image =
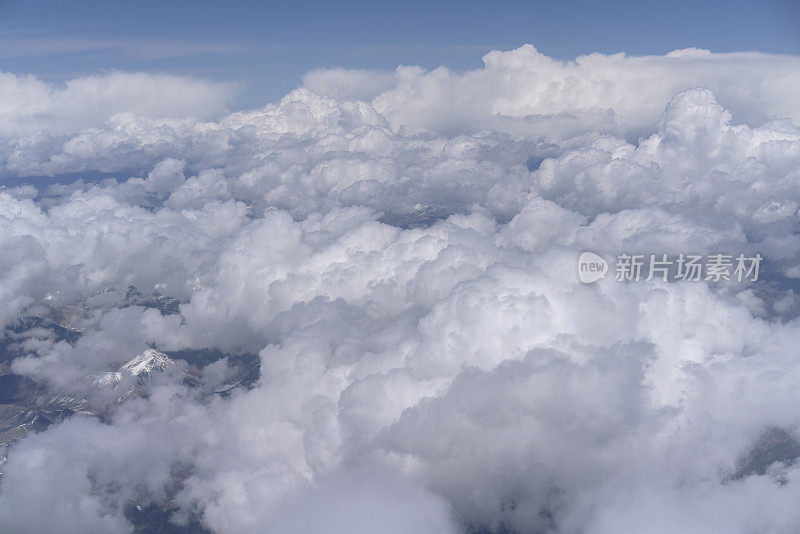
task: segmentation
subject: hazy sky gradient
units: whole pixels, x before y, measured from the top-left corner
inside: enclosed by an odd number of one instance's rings
[[[189,74],[211,79],[240,82],[242,90],[236,107],[252,107],[276,100],[299,84],[302,75],[312,69],[332,66],[393,70],[397,64],[412,64],[430,68],[443,65],[456,69],[478,68],[482,54],[492,49],[511,49],[528,42],[549,56],[568,60],[588,52],[643,54],[661,54],[690,45],[718,52],[750,50],[792,54],[800,53],[800,4],[790,0],[678,2],[643,1],[495,2],[405,2],[389,4],[359,1],[331,2],[260,2],[239,0],[223,3],[177,1],[168,3],[145,0],[133,3],[44,1],[40,2],[0,1],[0,71],[36,74],[44,79],[59,80],[108,69]]]

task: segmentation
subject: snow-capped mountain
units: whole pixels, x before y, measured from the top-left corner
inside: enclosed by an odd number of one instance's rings
[[[11,374],[4,375],[7,399],[0,403],[0,444],[9,444],[26,435],[31,431],[39,431],[76,413],[95,415],[100,414],[106,409],[118,404],[139,394],[142,385],[147,376],[154,372],[164,372],[172,368],[180,370],[191,377],[186,368],[162,352],[155,349],[147,349],[122,365],[115,371],[100,373],[94,373],[88,376],[85,390],[79,393],[73,392],[68,393],[58,392],[47,394],[41,388],[29,381]]]
[[[141,354],[134,357],[120,368],[119,372],[128,372],[133,375],[150,372],[154,370],[165,371],[169,368],[176,366],[176,362],[162,352],[151,348],[146,350]]]
[[[177,367],[177,363],[164,353],[155,349],[149,348],[142,353],[136,356],[121,366],[118,370],[105,373],[101,373],[92,375],[92,381],[94,385],[103,387],[109,385],[116,385],[123,381],[126,377],[133,376],[137,376],[143,373],[147,374],[153,371],[165,371],[170,368]]]

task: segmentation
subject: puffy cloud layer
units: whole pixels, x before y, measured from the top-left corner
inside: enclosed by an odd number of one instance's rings
[[[708,50],[690,49],[675,51],[665,56],[629,57],[622,53],[609,56],[596,53],[580,57],[571,62],[562,62],[545,56],[529,44],[508,52],[495,51],[484,56],[484,68],[457,75],[443,68],[428,72],[413,67],[397,69],[395,88],[377,96],[374,101],[376,108],[394,124],[445,132],[472,133],[489,127],[556,143],[566,137],[580,137],[600,131],[609,131],[626,136],[641,134],[655,122],[672,96],[687,89],[702,87],[712,90],[740,122],[760,122],[768,118],[785,117],[800,120],[800,108],[791,96],[800,68],[799,58],[752,53],[712,54]]]
[[[793,57],[679,51],[664,57],[587,56],[566,64],[527,47],[485,56],[485,68],[467,73],[400,68],[393,76],[340,70],[314,73],[278,104],[205,122],[191,98],[170,109],[170,96],[194,86],[196,95],[219,88],[179,79],[155,79],[170,85],[163,100],[136,109],[137,100],[118,99],[106,122],[61,116],[1,130],[4,173],[19,176],[92,170],[128,178],[40,187],[16,186],[0,191],[0,297],[8,367],[54,393],[92,396],[86,377],[111,370],[151,346],[189,359],[207,349],[226,357],[202,368],[199,388],[174,373],[154,374],[141,395],[118,404],[101,419],[78,415],[10,446],[0,489],[0,525],[11,531],[130,532],[140,509],[165,508],[176,525],[197,520],[212,532],[621,532],[793,532],[797,528],[798,469],[763,437],[779,434],[790,449],[798,428],[798,303],[794,281],[800,271],[798,228],[800,149],[799,110],[788,89],[800,79],[800,60]],[[578,282],[574,269],[582,249],[613,257],[620,253],[762,253],[766,259],[764,279],[754,284]],[[231,358],[258,353],[261,379],[252,387],[234,387],[225,396],[209,393],[226,381]],[[39,317],[81,333],[68,340],[29,318]],[[27,112],[21,103],[5,115],[10,126]],[[68,84],[75,100],[89,97],[89,87]],[[758,469],[743,468],[753,457],[765,459]]]
[[[212,118],[224,111],[226,102],[233,94],[234,86],[175,76],[137,73],[113,72],[109,74],[70,79],[62,86],[42,81],[31,75],[21,76],[8,73],[0,73],[0,135],[8,139],[44,133],[67,134],[90,128],[100,128],[113,116],[120,113],[131,113],[144,118],[184,118],[205,119]]]

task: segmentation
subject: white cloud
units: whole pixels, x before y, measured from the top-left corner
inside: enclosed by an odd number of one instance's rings
[[[169,505],[174,522],[198,519],[213,532],[309,532],[447,532],[503,527],[516,532],[619,532],[654,521],[666,532],[793,532],[798,468],[780,465],[733,477],[765,429],[781,428],[797,439],[798,317],[791,276],[800,264],[798,232],[800,141],[798,110],[786,87],[795,80],[798,58],[753,54],[714,54],[690,49],[662,57],[588,56],[564,64],[525,48],[485,56],[485,68],[464,73],[401,67],[392,77],[340,70],[313,73],[277,105],[223,116],[201,114],[205,98],[221,104],[220,87],[178,78],[115,74],[71,83],[63,94],[33,78],[7,80],[9,94],[29,83],[51,107],[59,99],[81,104],[67,114],[36,115],[27,96],[9,100],[0,125],[6,174],[29,175],[95,170],[133,178],[41,188],[10,187],[0,192],[0,301],[12,371],[35,380],[50,393],[81,394],[88,375],[111,370],[153,345],[164,351],[218,349],[229,358],[205,367],[195,389],[170,372],[151,377],[139,395],[107,411],[103,422],[79,416],[14,443],[3,466],[0,525],[15,532],[54,530],[66,525],[80,532],[130,532],[131,503]],[[611,257],[622,252],[663,253],[761,252],[769,262],[764,282],[745,286],[650,282],[580,284],[574,272],[578,254],[586,249]],[[259,354],[260,381],[219,396],[211,393],[229,379],[241,354]],[[60,340],[48,321],[81,332],[78,340]],[[105,103],[89,114],[85,108],[99,90]]]
[[[392,87],[394,78],[392,73],[386,73],[364,70],[336,68],[338,69],[322,69],[309,72],[303,78],[303,86],[319,94],[331,96],[342,99],[348,99],[369,100]]]
[[[671,97],[684,90],[700,87],[713,91],[724,105],[732,110],[737,120],[746,122],[785,117],[800,121],[800,110],[794,100],[788,97],[800,71],[800,60],[795,57],[750,53],[716,54],[695,50],[674,52],[665,56],[630,57],[624,54],[606,55],[594,53],[566,63],[547,57],[529,45],[507,52],[494,51],[484,56],[484,68],[460,74],[441,68],[428,72],[415,67],[401,67],[396,72],[396,88],[376,97],[374,105],[396,127],[424,128],[436,131],[472,133],[484,128],[495,128],[556,142],[564,138],[602,130],[624,135],[639,135],[654,123]]]
[[[103,127],[106,121],[116,115],[128,113],[144,118],[182,118],[207,119],[216,117],[225,110],[225,104],[233,95],[233,85],[162,74],[111,72],[111,73],[67,80],[63,87],[40,80],[31,74],[23,76],[0,72],[0,136],[7,140],[32,135],[76,133],[84,129]]]

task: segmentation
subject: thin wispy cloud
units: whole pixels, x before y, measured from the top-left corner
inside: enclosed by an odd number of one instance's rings
[[[43,56],[54,56],[100,52],[109,52],[137,59],[155,59],[213,55],[239,55],[253,52],[256,48],[245,43],[192,41],[124,40],[109,39],[51,38],[21,39],[5,36],[0,36],[0,58],[21,58]]]

